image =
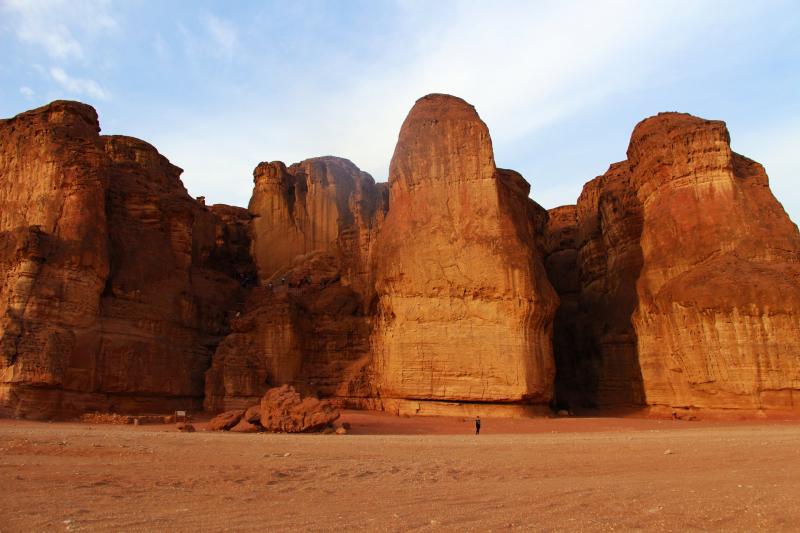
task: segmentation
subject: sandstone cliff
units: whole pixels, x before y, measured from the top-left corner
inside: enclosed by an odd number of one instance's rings
[[[203,398],[203,374],[214,346],[226,331],[228,309],[234,305],[241,285],[235,271],[236,255],[224,240],[227,223],[188,196],[179,179],[180,171],[148,144],[133,138],[100,136],[96,113],[89,105],[60,101],[0,122],[0,351],[0,409],[22,416],[45,416],[89,409],[134,410],[167,410],[172,406],[195,407]]]
[[[379,184],[349,161],[333,157],[311,158],[288,167],[279,162],[258,164],[250,209],[206,205],[187,196],[178,169],[146,142],[124,136],[101,136],[96,111],[81,103],[59,101],[0,122],[0,414],[43,417],[88,410],[167,411],[174,408],[245,409],[272,387],[289,384],[302,394],[334,398],[337,403],[399,412],[448,413],[467,410],[522,413],[555,397],[557,404],[592,406],[647,405],[666,408],[797,409],[800,392],[800,235],[770,191],[762,166],[731,151],[725,123],[670,112],[646,119],[633,132],[627,158],[585,185],[576,205],[546,211],[529,199],[530,186],[517,172],[496,168],[489,132],[471,105],[450,95],[428,95],[417,102],[402,125],[387,184]]]
[[[537,242],[547,215],[528,199],[529,186],[517,173],[496,169],[488,129],[471,106],[459,98],[443,95],[430,95],[418,100],[403,124],[389,171],[390,207],[381,229],[375,255],[378,308],[372,341],[376,384],[382,400],[396,399],[483,402],[547,402],[551,396],[554,370],[551,343],[552,320],[558,300],[545,274]]]
[[[551,213],[548,266],[564,303],[556,321],[555,347],[559,370],[558,390],[567,401],[593,405],[645,404],[673,408],[753,409],[797,408],[800,371],[800,235],[771,193],[763,166],[732,152],[725,123],[674,113],[664,113],[641,122],[633,132],[627,160],[611,166],[608,172],[585,185],[573,217]],[[575,238],[558,241],[565,230]],[[571,283],[577,273],[579,290]]]
[[[666,113],[642,121],[634,130],[628,153],[632,185],[642,206],[644,224],[641,239],[643,266],[637,285],[639,304],[633,317],[647,402],[652,405],[725,408],[789,408],[799,406],[800,382],[800,234],[770,191],[763,166],[731,151],[729,134],[723,122],[703,120],[686,114]]]
[[[350,161],[335,157],[320,157],[306,160],[287,168],[282,162],[260,163],[254,171],[254,191],[248,208],[252,215],[253,255],[262,281],[276,284],[285,273],[304,260],[307,254],[325,252],[335,256],[342,266],[342,275],[346,284],[355,285],[363,292],[368,291],[372,284],[369,268],[370,251],[375,227],[380,221],[387,207],[386,184],[377,184],[369,174],[361,171]]]
[[[368,396],[361,372],[369,359],[370,303],[374,293],[371,256],[375,233],[387,209],[386,185],[377,183],[349,161],[332,156],[306,160],[288,167],[279,162],[261,163],[254,171],[255,186],[249,210],[252,216],[253,254],[261,279],[261,286],[249,294],[244,313],[233,322],[233,331],[218,348],[207,376],[205,407],[213,411],[245,407],[258,399],[271,387],[289,383],[305,394],[356,396]]]

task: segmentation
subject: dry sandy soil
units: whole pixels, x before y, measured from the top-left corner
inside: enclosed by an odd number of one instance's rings
[[[485,419],[481,436],[473,436],[471,420],[455,418],[397,418],[373,413],[347,412],[342,417],[353,425],[349,435],[283,435],[277,434],[179,433],[171,426],[121,426],[0,420],[0,531],[289,531],[434,531],[542,530],[561,531],[653,530],[800,531],[800,425],[797,421],[695,422],[623,418],[586,418],[517,420]]]

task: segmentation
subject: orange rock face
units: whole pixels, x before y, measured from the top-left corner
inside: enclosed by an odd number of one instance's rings
[[[770,191],[763,166],[731,151],[728,131],[723,122],[703,120],[689,115],[669,113],[647,119],[635,127],[628,153],[631,170],[631,183],[641,204],[644,222],[641,240],[643,267],[636,286],[640,302],[632,320],[638,336],[639,354],[647,403],[658,405],[728,408],[790,408],[800,404],[800,234]]]
[[[639,241],[642,223],[641,207],[629,184],[630,172],[626,161],[611,166],[608,172],[586,184],[576,206],[566,206],[550,211],[547,267],[563,302],[557,314],[554,342],[558,371],[557,385],[559,401],[572,405],[595,407],[641,405],[643,401],[642,381],[637,351],[636,337],[630,316],[637,304],[636,283],[642,263]]]
[[[390,208],[382,226],[375,255],[378,305],[372,340],[376,383],[381,399],[403,399],[484,402],[547,402],[551,397],[554,370],[550,334],[558,299],[546,276],[536,242],[544,218],[527,196],[529,186],[517,173],[496,169],[488,130],[471,105],[453,96],[431,95],[419,100],[404,122],[390,168]]]
[[[596,405],[645,403],[652,406],[727,409],[796,409],[800,370],[800,235],[769,189],[764,167],[731,151],[725,123],[674,113],[666,113],[645,120],[634,129],[626,161],[612,165],[607,173],[587,184],[577,204],[575,220],[565,224],[577,237],[559,247],[552,243],[547,263],[557,267],[566,250],[576,249],[575,264],[550,269],[555,279],[576,271],[580,280],[576,313],[567,308],[554,338],[573,338],[572,344],[556,342],[557,361],[564,362],[566,383],[559,385],[566,399]],[[574,287],[556,284],[565,302],[575,298]],[[555,225],[551,218],[551,241],[555,242],[561,229]]]
[[[342,274],[347,284],[363,287],[371,285],[369,266],[370,250],[375,227],[386,208],[385,184],[376,185],[371,175],[361,171],[348,160],[334,157],[321,157],[306,160],[286,168],[282,162],[262,163],[253,171],[255,185],[249,209],[253,217],[253,255],[261,278],[265,283],[271,281],[277,285],[281,276],[305,260],[306,255],[318,252],[326,252],[335,256],[342,266]]]
[[[374,292],[370,259],[375,232],[386,211],[386,184],[376,185],[373,179],[347,160],[333,157],[308,159],[287,168],[280,162],[260,164],[254,172],[255,185],[250,210],[253,220],[253,253],[261,278],[261,287],[250,292],[243,314],[233,322],[233,331],[219,347],[207,376],[205,407],[213,411],[247,406],[262,396],[268,388],[289,383],[305,394],[367,396],[366,385],[352,383],[359,380],[363,383],[362,372],[369,357],[369,338],[371,323],[368,306]]]
[[[5,412],[34,417],[85,410],[165,410],[197,406],[202,401],[204,372],[210,360],[212,346],[227,332],[227,315],[241,291],[235,247],[224,242],[230,225],[188,196],[179,179],[180,171],[148,144],[133,138],[100,136],[96,113],[91,107],[72,102],[57,102],[0,122],[0,232],[0,351],[0,405]]]
[[[489,131],[472,106],[450,95],[428,95],[417,102],[402,125],[387,184],[379,184],[347,160],[329,156],[287,166],[279,162],[258,164],[250,207],[210,206],[189,197],[180,181],[181,171],[144,141],[122,136],[101,136],[95,110],[80,103],[60,101],[0,122],[0,413],[41,418],[87,410],[135,412],[204,408],[232,412],[214,423],[232,431],[305,431],[327,425],[336,415],[334,407],[311,397],[333,398],[337,404],[415,413],[523,413],[554,398],[556,405],[742,409],[798,409],[800,394],[800,235],[770,191],[762,166],[731,151],[725,123],[670,112],[646,119],[633,132],[627,158],[585,185],[576,205],[546,211],[529,199],[530,186],[517,172],[496,168]]]

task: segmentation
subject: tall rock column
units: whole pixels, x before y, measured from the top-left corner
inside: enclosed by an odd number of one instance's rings
[[[253,278],[251,261],[241,253],[249,247],[241,221],[248,213],[234,208],[209,209],[188,195],[179,178],[181,171],[144,141],[124,136],[101,136],[96,110],[77,102],[58,101],[0,122],[0,413],[28,417],[54,417],[89,410],[148,412],[199,407],[203,398],[204,373],[214,348],[228,328],[228,317],[236,312],[244,282]]]
[[[386,184],[375,184],[373,178],[345,159],[330,156],[308,159],[287,167],[282,162],[260,163],[254,171],[255,186],[250,204],[253,255],[261,280],[261,286],[251,291],[241,316],[233,321],[233,331],[218,347],[206,376],[205,408],[212,411],[248,406],[261,397],[268,388],[288,383],[304,393],[326,396],[364,397],[367,393],[361,373],[368,359],[371,318],[368,308],[374,293],[370,260],[375,229],[382,219],[386,208]]]
[[[98,134],[100,129],[95,109],[76,102],[60,101],[0,122],[0,412],[49,412],[59,408],[65,383],[68,379],[70,361],[84,353],[97,351],[99,330],[96,319],[100,309],[100,299],[109,271],[108,238],[105,207],[105,193],[110,165]]]
[[[489,131],[472,106],[456,97],[434,94],[419,99],[403,124],[390,168],[390,208],[380,231],[375,257],[378,311],[372,339],[376,385],[382,400],[433,400],[454,402],[498,402],[545,403],[551,398],[553,385],[552,324],[558,299],[545,274],[538,244],[546,214],[528,198],[529,186],[517,173],[496,169]]]
[[[651,405],[711,408],[797,408],[800,404],[800,234],[770,191],[763,166],[731,151],[728,131],[723,122],[705,120],[685,114],[663,113],[642,121],[634,130],[628,152],[632,184],[642,205],[644,222],[641,240],[643,267],[637,285],[639,304],[633,316],[647,401]]]

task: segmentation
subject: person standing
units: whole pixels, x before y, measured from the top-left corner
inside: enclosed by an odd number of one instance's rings
[[[475,423],[475,429],[476,429],[475,433],[477,436],[480,432],[481,426],[481,421],[479,416],[476,416]]]

